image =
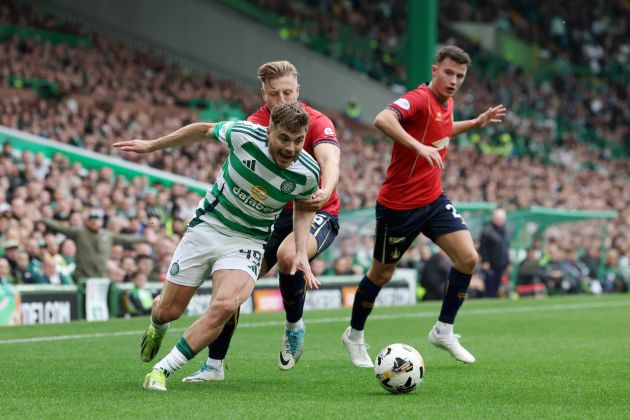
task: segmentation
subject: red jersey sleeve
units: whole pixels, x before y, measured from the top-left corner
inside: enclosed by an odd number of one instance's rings
[[[415,89],[404,94],[394,102],[387,106],[387,109],[391,109],[398,114],[400,121],[411,120],[425,113],[429,102],[424,96],[419,89]]]
[[[337,138],[333,123],[327,116],[321,114],[315,117],[309,126],[309,136],[312,140],[312,148],[321,143],[330,143],[339,146],[339,142]]]

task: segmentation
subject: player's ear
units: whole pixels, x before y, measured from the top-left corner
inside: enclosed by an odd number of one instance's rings
[[[300,86],[298,83],[296,86],[296,90],[297,96],[299,96],[300,90]]]
[[[433,64],[431,67],[433,77],[436,73],[438,68],[436,64]]]

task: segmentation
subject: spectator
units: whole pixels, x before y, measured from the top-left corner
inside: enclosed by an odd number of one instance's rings
[[[107,263],[111,250],[113,244],[130,244],[144,242],[151,239],[134,235],[114,234],[108,230],[102,228],[104,215],[102,210],[98,209],[92,209],[89,213],[84,228],[69,228],[64,226],[60,223],[49,219],[44,219],[44,222],[51,230],[59,232],[74,240],[77,245],[75,280],[93,277],[107,277]]]
[[[44,260],[42,270],[42,274],[38,276],[37,283],[44,284],[59,285],[63,285],[72,284],[72,282],[69,278],[62,274],[57,270],[57,262],[55,258],[51,256],[44,257]]]
[[[148,279],[148,277],[143,273],[139,271],[133,274],[133,282],[134,286],[127,296],[127,313],[133,316],[147,315],[151,313],[154,296],[151,291],[146,286]]]
[[[447,277],[452,265],[451,261],[444,251],[439,248],[438,252],[434,253],[425,264],[420,276],[420,284],[425,290],[423,300],[442,300],[444,296],[444,289]]]
[[[358,103],[357,97],[351,96],[349,99],[344,112],[345,116],[353,120],[361,120],[362,116],[362,111],[361,107]]]
[[[480,238],[480,247],[481,267],[483,272],[485,287],[485,293],[486,297],[497,297],[501,280],[504,275],[509,264],[509,242],[505,225],[506,219],[506,214],[505,210],[499,208],[493,212],[492,219],[484,224]]]
[[[69,278],[73,278],[74,272],[76,268],[76,245],[72,239],[67,238],[61,243],[60,250],[60,254],[61,260],[58,265],[59,271],[65,276]]]
[[[122,259],[121,268],[124,272],[124,277],[123,281],[126,283],[131,283],[133,279],[133,274],[138,270],[135,258],[130,256],[126,256]]]
[[[325,274],[328,268],[328,265],[326,261],[321,258],[317,258],[311,261],[311,269],[313,273],[316,277],[319,277]]]
[[[136,257],[137,264],[137,268],[138,272],[142,273],[147,277],[148,281],[155,282],[159,281],[159,273],[155,269],[154,259],[150,256],[145,254],[141,254]]]
[[[15,284],[32,284],[37,282],[38,274],[33,272],[30,263],[28,254],[24,251],[19,251],[17,257],[17,266],[15,280]]]
[[[14,279],[17,273],[17,257],[19,249],[19,243],[17,240],[9,239],[3,243],[4,249],[4,257],[10,265],[10,271],[9,273],[10,277]]]
[[[352,258],[348,256],[340,256],[333,264],[333,271],[335,275],[351,275],[356,274],[353,269],[352,262]]]
[[[14,284],[14,280],[10,273],[10,267],[9,263],[6,258],[0,258],[0,284],[4,285],[13,284]]]
[[[541,267],[537,249],[532,247],[527,250],[526,258],[519,264],[518,270],[516,290],[519,295],[525,297],[529,296],[534,297],[541,297],[545,295],[545,291],[546,275],[545,270]]]

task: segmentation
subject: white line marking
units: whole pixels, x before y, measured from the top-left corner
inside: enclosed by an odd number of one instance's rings
[[[530,306],[507,308],[491,308],[469,309],[464,312],[466,316],[537,312],[570,310],[581,309],[595,309],[607,307],[611,307],[630,306],[630,299],[623,301],[616,301],[585,303],[559,304],[544,306]],[[72,340],[95,338],[104,338],[136,335],[141,336],[145,330],[136,330],[134,331],[128,331],[104,333],[77,334],[56,336],[12,339],[0,340],[0,345]],[[438,313],[437,307],[435,311],[425,311],[386,315],[388,314],[377,314],[370,316],[370,320],[383,320],[413,318],[436,317]],[[284,321],[269,321],[265,322],[243,323],[238,325],[239,328],[275,327],[285,325]],[[348,316],[338,317],[321,318],[308,320],[308,324],[324,324],[342,322],[349,322],[350,314]],[[180,332],[185,330],[185,328],[171,328],[170,332]]]

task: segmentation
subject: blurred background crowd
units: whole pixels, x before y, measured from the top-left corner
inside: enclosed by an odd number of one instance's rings
[[[607,238],[602,237],[600,222],[585,222],[550,228],[543,239],[533,242],[518,270],[523,283],[534,278],[550,293],[627,291],[630,272],[630,137],[628,3],[596,1],[584,8],[547,4],[532,9],[527,2],[498,1],[500,8],[476,0],[461,8],[461,2],[440,1],[439,41],[461,45],[470,52],[474,62],[455,101],[458,119],[472,118],[492,105],[503,103],[510,110],[504,123],[454,139],[442,181],[453,202],[492,202],[509,211],[535,205],[573,210],[616,210],[619,214],[611,223]],[[0,36],[0,125],[209,183],[213,181],[227,152],[219,143],[210,142],[141,156],[119,153],[110,146],[117,140],[158,137],[199,119],[242,119],[261,106],[260,94],[206,74],[196,74],[145,51],[138,51],[108,38],[8,1],[0,4],[0,24],[59,32],[89,43],[58,42],[13,34]],[[0,278],[5,282],[66,284],[74,281],[78,265],[84,264],[75,240],[60,229],[89,230],[91,221],[114,235],[99,269],[116,282],[163,281],[169,260],[201,196],[181,186],[166,187],[141,177],[130,180],[116,175],[109,169],[89,170],[59,154],[50,158],[4,143],[0,154]],[[281,37],[293,39],[399,90],[405,75],[405,1],[295,1],[256,0],[251,3],[276,15]],[[342,146],[341,176],[338,188],[343,211],[372,206],[389,162],[391,142],[369,125],[340,112],[321,109],[333,120]],[[511,63],[504,62],[460,37],[449,24],[461,20],[493,23],[540,47],[541,58],[553,58],[573,71],[557,72],[554,77],[536,80]],[[340,238],[330,254],[313,262],[315,274],[359,274],[368,267],[372,248],[371,235],[343,234],[345,220],[342,213]],[[428,298],[437,298],[428,279],[444,279],[449,259],[435,250],[423,236],[406,254],[400,266],[417,269]],[[603,239],[609,244],[603,273],[597,268]],[[484,283],[481,274],[473,282],[473,295],[484,296]],[[347,36],[363,40],[362,49],[345,40]],[[307,99],[309,90],[322,87],[302,86],[302,96]]]

